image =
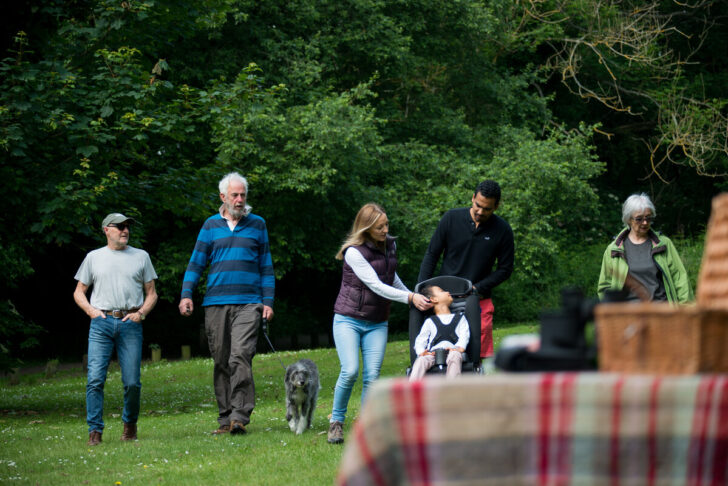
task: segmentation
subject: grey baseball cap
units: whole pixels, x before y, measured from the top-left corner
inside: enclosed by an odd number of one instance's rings
[[[102,227],[106,227],[110,224],[118,224],[126,222],[137,222],[133,218],[127,217],[120,213],[110,213],[103,219],[102,223]]]

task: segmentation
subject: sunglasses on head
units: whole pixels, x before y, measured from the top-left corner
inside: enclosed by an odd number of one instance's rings
[[[120,231],[130,228],[130,225],[127,223],[121,223],[119,224],[112,224],[106,225],[109,227],[116,228]]]

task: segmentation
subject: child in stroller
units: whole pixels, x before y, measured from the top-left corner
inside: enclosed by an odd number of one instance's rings
[[[470,331],[467,319],[462,313],[454,314],[449,310],[453,299],[450,293],[435,285],[429,285],[419,291],[430,300],[434,307],[434,315],[427,318],[415,341],[414,348],[417,355],[410,374],[410,381],[421,379],[425,374],[436,362],[436,355],[443,351],[447,352],[446,362],[447,366],[446,377],[453,378],[461,375],[462,365],[462,357],[470,338]]]
[[[460,277],[440,275],[418,283],[415,287],[415,291],[419,293],[427,286],[435,285],[450,293],[453,301],[450,305],[450,312],[454,314],[463,313],[470,327],[470,340],[466,347],[463,357],[462,368],[463,373],[472,372],[481,373],[480,346],[480,309],[478,295],[473,293],[471,281]],[[406,372],[408,376],[411,372],[411,368],[418,356],[414,346],[417,337],[426,319],[432,315],[433,309],[422,311],[410,305],[409,320],[410,365]],[[427,373],[441,373],[444,371],[438,366],[433,366]]]

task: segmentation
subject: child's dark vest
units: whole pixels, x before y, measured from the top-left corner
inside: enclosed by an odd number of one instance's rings
[[[443,324],[441,320],[434,314],[430,317],[435,325],[437,330],[436,335],[430,343],[428,350],[431,350],[434,346],[443,341],[447,341],[453,344],[458,343],[458,337],[456,333],[456,328],[463,315],[462,313],[458,313],[453,316],[452,322],[448,325]]]
[[[335,303],[334,312],[341,315],[374,322],[386,321],[390,313],[390,301],[372,292],[355,274],[352,268],[345,261],[343,267],[341,288]],[[394,238],[388,236],[386,242],[386,251],[384,252],[368,241],[362,245],[352,246],[359,251],[372,267],[381,281],[388,285],[393,285],[397,262]]]

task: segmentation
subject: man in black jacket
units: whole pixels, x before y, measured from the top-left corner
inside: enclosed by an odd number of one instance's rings
[[[492,321],[494,308],[491,297],[492,289],[509,278],[513,270],[514,262],[514,240],[512,228],[504,219],[494,214],[499,205],[502,190],[496,181],[486,180],[478,184],[471,200],[473,206],[448,210],[441,219],[424,256],[419,273],[418,283],[432,277],[440,257],[444,256],[439,275],[451,275],[465,278],[471,281],[480,298],[481,318],[481,359],[493,356]]]

